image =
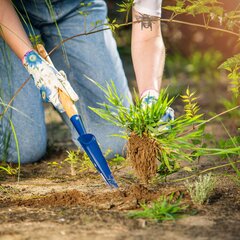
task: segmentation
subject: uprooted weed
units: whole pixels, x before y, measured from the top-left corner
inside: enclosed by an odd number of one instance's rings
[[[203,114],[199,114],[199,107],[196,101],[197,99],[194,92],[190,92],[189,87],[181,98],[184,104],[184,114],[171,121],[165,122],[161,120],[169,106],[173,103],[174,99],[169,97],[165,90],[162,90],[157,101],[149,107],[143,108],[141,100],[135,93],[135,102],[134,104],[129,100],[130,107],[126,107],[124,103],[124,97],[119,94],[113,82],[106,84],[106,88],[97,83],[91,79],[90,80],[102,90],[108,103],[99,103],[100,108],[89,108],[101,117],[112,124],[120,127],[126,130],[120,134],[114,135],[128,139],[128,144],[127,155],[138,177],[146,182],[158,172],[161,176],[165,176],[175,172],[181,169],[181,163],[187,161],[191,164],[196,160],[205,155],[212,156],[220,155],[225,156],[229,154],[235,155],[239,155],[240,151],[240,146],[232,146],[228,148],[208,148],[206,143],[204,130],[206,124],[211,120],[203,120]]]

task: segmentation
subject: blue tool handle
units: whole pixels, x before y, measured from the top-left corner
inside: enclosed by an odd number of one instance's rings
[[[89,157],[91,161],[97,170],[102,176],[106,183],[110,186],[114,188],[118,188],[118,186],[113,176],[112,175],[105,158],[104,157],[98,144],[94,135],[88,133],[87,134],[84,126],[80,116],[78,114],[74,114],[70,119],[72,123],[77,131],[80,137],[79,136],[78,140],[85,151]]]
[[[70,119],[75,128],[80,136],[84,135],[85,133],[86,135],[86,131],[82,121],[80,115],[73,115]]]

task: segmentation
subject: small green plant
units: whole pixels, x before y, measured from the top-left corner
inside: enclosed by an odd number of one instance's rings
[[[98,108],[94,108],[90,107],[90,109],[104,119],[110,122],[114,125],[121,127],[129,132],[134,132],[139,135],[142,136],[145,131],[150,131],[159,125],[160,121],[159,117],[163,116],[168,106],[172,103],[174,99],[169,99],[166,91],[162,91],[157,102],[153,106],[152,108],[142,108],[140,99],[136,93],[134,94],[135,100],[135,104],[131,104],[129,108],[124,106],[123,101],[123,96],[119,96],[119,95],[113,81],[107,84],[106,89],[98,83],[88,78],[91,81],[99,87],[104,93],[108,103],[97,103],[104,109]],[[162,123],[163,127],[170,126],[170,123]],[[124,134],[120,135],[124,137]]]
[[[20,173],[21,163],[19,145],[18,138],[15,129],[14,125],[11,119],[12,114],[12,110],[16,110],[15,108],[11,108],[11,111],[9,115],[0,115],[0,141],[1,139],[0,146],[0,151],[1,149],[0,156],[0,161],[1,163],[0,168],[0,172],[3,171],[10,175],[14,175],[18,174],[18,182],[20,178]],[[16,151],[17,155],[18,165],[17,167],[13,167],[8,164],[7,163],[7,162],[11,157],[9,153],[10,151],[10,142],[12,136],[15,142]],[[3,100],[1,96],[1,91],[0,94],[0,110],[5,108],[6,105]]]
[[[60,162],[52,161],[54,162],[48,162],[47,165],[52,168],[55,169],[61,169],[62,167],[62,162],[58,163]]]
[[[142,209],[144,210],[131,212],[128,216],[132,218],[143,218],[155,220],[160,221],[175,220],[183,216],[183,215],[188,207],[187,205],[182,204],[181,200],[183,199],[179,198],[178,199],[174,201],[173,198],[174,195],[172,193],[169,197],[163,196],[157,201],[152,202],[150,206],[146,204],[141,204]]]
[[[6,164],[1,165],[0,168],[0,173],[3,172],[7,173],[9,175],[16,175],[18,173],[18,169],[16,168],[11,167],[10,165],[5,163]]]
[[[77,175],[76,174],[76,165],[80,160],[79,153],[80,155],[80,150],[75,151],[73,150],[69,150],[71,151],[67,151],[68,155],[68,156],[64,161],[70,164],[71,174],[73,176]]]
[[[86,153],[84,152],[81,158],[80,172],[87,171],[92,170],[90,171],[94,171],[96,170],[90,159]]]
[[[109,161],[109,165],[112,166],[119,166],[126,162],[126,159],[122,156],[118,154],[117,154],[113,157],[115,158],[113,158]]]
[[[217,181],[216,177],[210,173],[205,175],[200,175],[197,180],[194,181],[196,182],[191,183],[188,181],[186,181],[185,187],[186,187],[189,193],[194,204],[202,205],[208,201],[210,196],[213,192],[213,191],[216,186]]]
[[[79,149],[75,151],[73,150],[67,151],[68,155],[68,157],[63,161],[70,164],[71,171],[71,175],[76,175],[76,171],[82,172],[87,171],[96,171],[95,167],[92,163],[88,155],[84,152],[80,151],[80,149]],[[110,166],[122,164],[121,163],[126,159],[117,154],[114,158],[109,161]],[[104,153],[104,157],[106,158],[112,151],[113,150],[109,149]]]
[[[201,116],[204,114],[197,114],[200,109],[197,102],[196,103],[197,97],[195,96],[195,92],[190,93],[189,87],[188,87],[185,94],[181,96],[183,103],[185,103],[184,110],[185,114],[185,118],[188,119],[192,119],[197,116],[197,118],[203,117]],[[194,129],[194,124],[193,127]]]

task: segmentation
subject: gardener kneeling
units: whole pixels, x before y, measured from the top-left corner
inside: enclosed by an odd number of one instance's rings
[[[81,115],[87,132],[93,133],[99,141],[103,152],[110,148],[113,152],[107,157],[112,158],[116,153],[121,154],[125,141],[119,138],[112,141],[111,135],[120,132],[120,128],[107,125],[105,121],[92,112],[89,107],[97,107],[97,102],[104,102],[105,98],[100,90],[84,76],[93,79],[103,86],[112,79],[117,89],[118,93],[124,96],[124,105],[128,108],[131,97],[127,82],[117,50],[115,41],[110,30],[99,31],[98,33],[72,39],[53,52],[51,56],[54,66],[50,64],[35,51],[27,35],[32,36],[40,35],[48,52],[59,44],[62,38],[69,38],[84,31],[90,32],[92,27],[91,23],[100,20],[105,23],[107,15],[106,3],[102,0],[91,0],[52,1],[51,8],[43,1],[30,0],[16,1],[2,0],[0,7],[0,22],[2,39],[0,39],[0,63],[1,91],[0,95],[2,102],[0,109],[4,114],[0,121],[1,130],[0,135],[1,140],[0,149],[1,154],[0,159],[10,162],[17,162],[18,156],[16,149],[18,144],[22,164],[38,161],[45,153],[47,144],[46,128],[44,118],[44,110],[41,98],[52,103],[62,116],[71,129],[73,141],[79,145],[77,139],[78,135],[64,112],[59,96],[59,89],[65,93],[76,105],[78,111]],[[161,15],[161,0],[135,0],[133,8],[133,19],[134,23],[132,29],[132,57],[139,91],[143,107],[150,106],[158,99],[165,59],[165,47],[162,39],[161,28],[159,19]],[[29,81],[15,97],[11,107],[6,113],[3,106],[10,101],[12,97],[24,83],[30,74],[34,81]],[[164,120],[173,119],[173,110],[169,109]],[[83,10],[89,13],[87,18],[80,14]],[[24,24],[22,25],[14,8],[15,7]],[[104,26],[98,26],[99,30],[103,30]],[[14,129],[15,134],[9,134]]]

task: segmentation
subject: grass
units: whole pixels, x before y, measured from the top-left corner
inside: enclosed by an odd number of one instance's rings
[[[145,204],[141,204],[141,206],[143,210],[139,211],[135,211],[128,214],[129,218],[142,218],[160,221],[175,220],[182,217],[186,212],[187,207],[189,206],[182,204],[181,199],[181,198],[175,201],[173,199],[173,193],[171,196],[167,197],[163,196],[158,199],[160,200],[154,201],[149,205]]]
[[[10,117],[7,118],[9,119],[0,119],[0,124],[1,125],[3,126],[5,124],[1,124],[4,120],[8,122],[8,127],[3,129],[4,128],[1,129],[0,134],[2,134],[1,139],[2,137],[3,142],[0,144],[0,148],[2,152],[0,156],[0,161],[3,162],[1,166],[0,164],[0,172],[3,171],[10,175],[13,175],[18,174],[18,182],[20,179],[21,161],[19,145],[18,138],[15,129],[14,125]],[[11,160],[9,154],[10,144],[11,138],[12,136],[15,143],[17,156],[17,164],[18,162],[17,168],[14,168],[7,164],[7,161]]]
[[[216,186],[217,180],[217,178],[210,173],[208,174],[199,176],[198,179],[191,183],[188,181],[186,181],[185,186],[187,189],[189,193],[194,204],[201,205],[208,202],[209,198],[213,192]]]
[[[0,174],[1,172],[2,171],[8,174],[9,175],[15,175],[19,172],[18,169],[16,169],[5,163],[6,164],[2,164],[0,167]]]

